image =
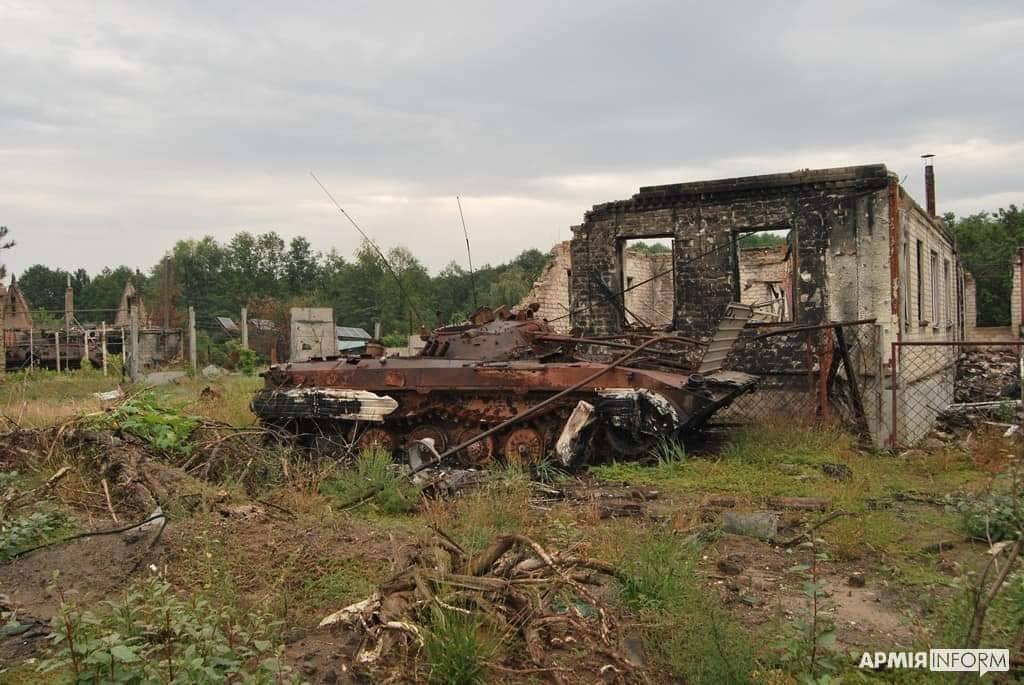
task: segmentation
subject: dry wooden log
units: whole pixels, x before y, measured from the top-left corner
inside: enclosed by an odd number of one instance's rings
[[[770,507],[781,509],[790,509],[808,511],[826,511],[830,509],[832,504],[831,499],[815,497],[772,497],[767,500]]]

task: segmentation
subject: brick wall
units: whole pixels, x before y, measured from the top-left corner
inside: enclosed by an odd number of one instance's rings
[[[635,284],[650,281],[625,292],[627,309],[649,324],[660,327],[671,327],[673,288],[671,269],[672,258],[670,253],[647,253],[629,250],[625,255],[625,277]],[[552,248],[550,261],[517,307],[522,307],[535,303],[540,304],[536,316],[551,322],[552,328],[561,333],[569,333],[572,327],[573,316],[568,316],[570,309],[570,241],[565,241]],[[617,283],[612,286],[616,293],[626,286],[622,283]]]
[[[571,321],[572,317],[568,316],[570,308],[569,288],[570,254],[570,241],[564,241],[552,248],[550,260],[530,290],[519,304],[519,308],[535,303],[541,305],[535,316],[552,322],[552,326],[558,333],[569,334],[572,326]]]
[[[1024,301],[1022,301],[1022,288],[1024,288],[1024,247],[1021,247],[1018,251],[1015,259],[1013,263],[1013,274],[1010,312],[1011,310],[1011,326],[1012,332],[1016,335],[1024,335],[1021,327],[1024,322]]]
[[[890,307],[886,207],[890,176],[883,165],[875,165],[643,188],[630,199],[595,206],[573,230],[571,292],[580,313],[577,322],[582,330],[594,334],[618,332],[625,323],[620,304],[602,299],[602,283],[611,288],[622,281],[619,251],[622,240],[671,236],[674,240],[674,316],[676,329],[686,336],[711,335],[729,303],[742,298],[740,267],[733,243],[739,234],[757,231],[792,231],[794,279],[790,297],[793,323],[810,324],[868,316]],[[759,372],[795,373],[816,366],[816,355],[809,355],[803,340],[785,336],[746,344],[736,355],[737,366]],[[865,273],[871,267],[886,275]]]
[[[670,328],[673,322],[673,300],[672,253],[648,253],[626,249],[624,256],[623,272],[626,282],[617,284],[616,291],[631,288],[624,293],[624,302],[627,320],[631,323],[658,328]]]
[[[977,302],[976,283],[974,278],[970,273],[964,272],[964,338],[970,339],[977,327]]]
[[[755,306],[755,317],[760,320],[773,321],[788,321],[792,315],[793,266],[788,244],[772,247],[742,248],[739,253],[739,278],[741,303]]]

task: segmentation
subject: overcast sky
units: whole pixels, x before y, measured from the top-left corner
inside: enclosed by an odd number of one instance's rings
[[[308,175],[313,169],[353,217],[385,248],[405,244],[434,271],[465,256],[455,197],[461,195],[477,263],[503,261],[531,246],[548,250],[592,204],[629,197],[642,185],[883,161],[900,174],[915,197],[922,198],[921,153],[935,153],[939,211],[974,212],[1024,202],[1024,73],[1024,2],[603,2],[222,2],[0,2],[0,219],[19,244],[5,260],[16,274],[33,263],[90,270],[121,263],[147,269],[179,239],[276,230],[286,239],[302,233],[319,249],[351,254],[358,238]]]

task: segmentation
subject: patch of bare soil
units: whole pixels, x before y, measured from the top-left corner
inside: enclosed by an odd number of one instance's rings
[[[66,601],[82,607],[114,598],[120,593],[134,572],[144,565],[149,544],[158,533],[158,528],[150,527],[142,533],[134,530],[119,534],[89,537],[47,547],[23,558],[15,559],[0,566],[0,602],[17,611],[19,623],[33,627],[0,641],[0,664],[7,659],[22,659],[35,654],[44,646],[42,638],[50,634],[48,622],[56,614],[61,602],[58,586]]]
[[[760,626],[781,617],[787,620],[808,612],[808,600],[801,590],[803,580],[790,570],[794,565],[808,562],[810,552],[804,549],[790,550],[779,548],[749,537],[725,534],[716,544],[708,548],[703,560],[705,569],[738,619],[750,626]],[[861,566],[819,561],[819,577],[823,580],[832,605],[829,616],[837,627],[837,642],[841,647],[860,648],[883,644],[908,647],[912,644],[914,629],[900,609],[897,598],[862,573]]]

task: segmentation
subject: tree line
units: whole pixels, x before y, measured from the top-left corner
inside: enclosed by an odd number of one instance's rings
[[[198,320],[209,323],[215,316],[228,316],[237,320],[241,306],[249,306],[250,316],[277,319],[292,306],[332,306],[337,324],[371,329],[379,321],[385,334],[404,335],[417,332],[421,324],[428,326],[464,320],[477,305],[515,305],[525,296],[547,262],[547,255],[536,249],[526,250],[507,263],[480,267],[472,275],[454,260],[434,276],[406,247],[388,249],[384,258],[366,241],[348,258],[334,250],[319,253],[302,235],[287,241],[273,231],[260,234],[240,232],[224,243],[208,236],[197,240],[180,240],[160,261],[145,273],[123,266],[104,269],[92,277],[83,268],[71,273],[38,264],[27,268],[17,280],[33,310],[49,310],[59,319],[69,275],[75,294],[75,304],[81,321],[113,321],[125,282],[130,279],[142,293],[144,302],[155,325],[182,326],[188,306],[194,306]]]
[[[69,276],[81,320],[112,322],[125,282],[132,278],[157,324],[182,325],[188,305],[194,306],[201,322],[220,315],[237,318],[240,307],[247,304],[255,316],[277,319],[291,306],[333,306],[337,323],[370,329],[379,321],[385,334],[404,335],[418,331],[420,323],[430,326],[464,320],[476,305],[514,305],[523,299],[549,258],[537,249],[526,250],[507,263],[479,268],[473,276],[454,260],[433,276],[407,248],[396,247],[386,251],[387,264],[366,241],[350,258],[335,251],[319,252],[301,235],[286,241],[275,232],[256,234],[241,231],[223,244],[211,237],[178,241],[160,262],[144,273],[126,266],[108,267],[91,276],[82,268],[71,273],[39,264],[29,267],[19,277],[19,284],[34,310],[37,323],[57,322],[63,309],[64,293]],[[1007,208],[960,217],[948,212],[944,217],[955,238],[964,268],[976,278],[978,325],[1008,325],[1013,262],[1017,247],[1024,244],[1024,212],[1014,204]],[[13,247],[5,229],[0,234],[0,249]],[[668,248],[657,244],[630,247],[654,252]]]

